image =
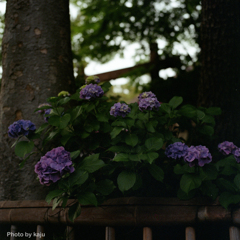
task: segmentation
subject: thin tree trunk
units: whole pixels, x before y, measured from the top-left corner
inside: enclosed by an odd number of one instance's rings
[[[240,0],[202,0],[202,19],[201,34],[202,38],[201,42],[202,56],[202,67],[201,82],[199,88],[199,105],[208,107],[215,106],[221,107],[222,111],[222,115],[217,118],[216,125],[217,142],[226,141],[224,140],[232,141],[240,147],[240,93],[240,26]]]
[[[69,91],[73,90],[74,84],[70,39],[70,31],[69,4],[68,0],[8,0],[7,3],[5,19],[5,28],[2,45],[3,65],[3,75],[1,87],[0,104],[0,199],[44,199],[46,190],[39,183],[34,172],[34,166],[39,159],[39,155],[29,160],[24,168],[20,170],[18,164],[22,161],[14,155],[14,149],[10,148],[14,141],[7,136],[8,126],[17,120],[21,119],[30,120],[38,126],[43,123],[43,119],[33,112],[38,105],[45,102],[48,97],[55,96],[59,92],[63,90]]]

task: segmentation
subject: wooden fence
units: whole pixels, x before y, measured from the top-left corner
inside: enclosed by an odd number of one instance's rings
[[[80,216],[73,223],[68,220],[68,209],[62,209],[58,206],[53,212],[51,206],[44,201],[4,201],[0,202],[0,219],[1,231],[5,231],[1,236],[1,240],[7,239],[14,240],[35,239],[40,240],[57,239],[78,240],[82,239],[87,240],[99,240],[103,239],[107,240],[140,239],[146,240],[159,239],[169,239],[204,240],[209,239],[228,240],[240,240],[240,236],[238,226],[240,226],[240,209],[237,208],[231,211],[225,210],[218,202],[212,203],[202,199],[196,199],[189,201],[183,201],[173,198],[122,198],[109,200],[97,207],[91,206],[82,206],[82,211]],[[66,228],[66,236],[59,237],[51,238],[52,231],[62,231]],[[142,233],[135,233],[129,237],[124,235],[127,231],[134,232],[136,229]],[[69,205],[73,204],[74,200],[68,202]]]

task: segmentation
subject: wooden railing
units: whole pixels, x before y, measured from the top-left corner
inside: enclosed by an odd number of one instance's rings
[[[216,202],[212,203],[201,199],[196,199],[189,201],[182,201],[172,198],[133,198],[122,198],[109,200],[97,207],[91,206],[82,206],[82,211],[80,216],[72,223],[68,218],[68,209],[62,209],[58,207],[52,212],[51,206],[44,201],[4,201],[0,202],[0,222],[1,226],[5,226],[5,232],[0,235],[12,240],[21,239],[50,239],[47,235],[50,229],[54,226],[60,227],[61,229],[66,228],[66,238],[61,239],[75,240],[102,239],[108,240],[123,239],[130,239],[126,237],[119,237],[115,234],[123,232],[123,227],[133,229],[137,230],[142,229],[142,238],[136,238],[131,236],[131,240],[139,239],[148,240],[156,239],[154,235],[158,228],[158,235],[161,236],[161,231],[167,230],[169,234],[173,234],[175,226],[185,230],[185,236],[173,239],[200,240],[202,239],[196,236],[196,232],[204,231],[205,227],[210,225],[219,226],[218,231],[227,231],[228,239],[233,240],[239,240],[240,238],[238,226],[240,225],[240,209],[237,208],[231,211],[225,209]],[[210,236],[215,232],[210,230],[209,236],[205,234],[203,239],[217,239]],[[31,226],[32,232],[22,231],[23,226]],[[83,230],[89,228],[93,229],[85,235]],[[73,204],[75,200],[70,200],[67,205]],[[219,240],[221,239],[226,240],[226,236],[220,236]],[[168,238],[163,238],[159,237],[159,239],[170,239]],[[105,228],[105,238],[103,232]],[[88,238],[89,233],[92,237]],[[176,233],[178,237],[180,233]]]

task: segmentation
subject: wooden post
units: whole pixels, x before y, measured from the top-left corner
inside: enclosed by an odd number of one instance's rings
[[[106,227],[105,232],[105,240],[115,240],[115,229],[112,227]]]
[[[152,232],[151,228],[147,227],[144,227],[143,230],[143,240],[152,240]]]
[[[230,240],[240,240],[240,236],[239,229],[237,227],[231,226],[229,229],[229,234]]]
[[[45,236],[45,231],[43,226],[41,225],[37,225],[37,231],[36,236],[37,234],[36,239],[37,240],[44,240]]]
[[[70,226],[67,226],[66,232],[67,236],[66,235],[67,238],[65,239],[70,240],[75,240],[74,228]]]
[[[185,239],[188,240],[195,240],[196,238],[195,233],[195,229],[192,227],[187,227],[185,230]]]

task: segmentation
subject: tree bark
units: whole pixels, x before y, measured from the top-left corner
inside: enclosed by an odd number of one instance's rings
[[[46,102],[46,99],[51,96],[56,96],[58,92],[64,90],[72,92],[74,88],[74,82],[70,40],[69,0],[8,0],[6,9],[5,20],[5,28],[2,45],[3,65],[3,76],[1,85],[0,104],[0,200],[31,199],[41,199],[45,198],[46,188],[41,186],[34,171],[34,166],[41,156],[36,156],[28,161],[23,169],[20,170],[18,164],[22,161],[14,155],[14,150],[10,147],[14,141],[7,136],[8,126],[19,119],[31,120],[38,127],[43,123],[43,119],[39,115],[34,113],[39,104]]]
[[[222,116],[217,117],[215,130],[218,142],[227,141],[232,141],[240,147],[240,111],[240,63],[239,59],[240,53],[240,0],[203,0],[202,3],[201,47],[202,51],[202,69],[201,80],[199,88],[199,105],[207,107],[215,106],[216,107],[221,107],[222,111]]]

